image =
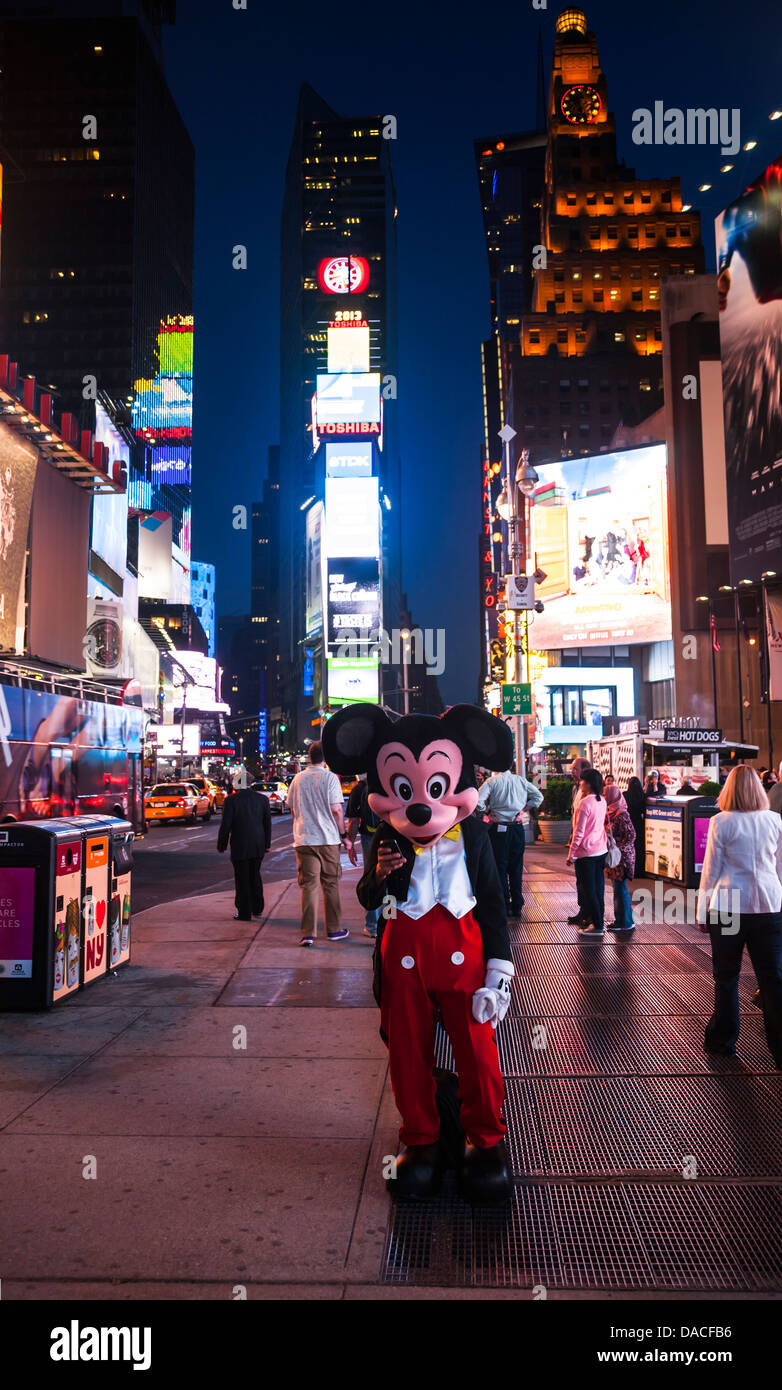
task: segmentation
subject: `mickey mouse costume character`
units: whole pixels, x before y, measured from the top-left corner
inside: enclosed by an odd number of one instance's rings
[[[450,1039],[459,1076],[461,1118],[467,1141],[457,1177],[462,1195],[475,1205],[505,1202],[511,1190],[505,1147],[504,1088],[494,1030],[508,1010],[513,973],[504,898],[486,826],[472,816],[478,800],[474,763],[498,772],[512,765],[512,734],[503,721],[472,705],[456,705],[441,716],[409,715],[393,720],[378,707],[364,704],[345,707],[328,721],[323,732],[323,749],[329,768],[341,775],[366,772],[370,808],[381,820],[356,894],[364,909],[375,909],[392,900],[394,908],[388,919],[381,913],[374,959],[374,992],[381,1009],[381,1033],[388,1046],[392,1088],[402,1120],[400,1135],[403,1145],[387,1187],[397,1197],[431,1197],[439,1191],[445,1166],[434,1078],[434,1030],[438,1012]]]

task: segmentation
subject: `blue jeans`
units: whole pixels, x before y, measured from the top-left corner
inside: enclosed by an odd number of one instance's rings
[[[627,928],[634,926],[634,921],[631,897],[626,879],[618,880],[614,879],[613,884],[614,918],[615,925]]]
[[[372,932],[376,932],[380,914],[380,908],[365,911],[365,927]],[[361,841],[364,869],[368,863],[373,837],[371,834],[367,834],[361,833],[360,837]]]

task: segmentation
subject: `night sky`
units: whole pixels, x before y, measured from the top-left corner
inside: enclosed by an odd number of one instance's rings
[[[353,6],[247,0],[247,11],[234,11],[230,0],[179,0],[177,25],[166,33],[167,76],[196,148],[194,507],[193,557],[217,564],[218,614],[248,612],[250,533],[232,530],[232,507],[260,498],[268,445],[279,440],[279,225],[285,169],[300,85],[307,80],[340,114],[396,114],[399,138],[391,149],[399,212],[399,403],[403,489],[403,577],[416,623],[447,630],[446,668],[439,685],[447,702],[476,699],[479,621],[477,558],[482,414],[479,346],[488,333],[488,278],[472,140],[534,127],[537,34],[542,26],[547,82],[556,18],[564,3],[539,11],[521,2],[454,6],[408,3]],[[782,150],[782,122],[769,122],[769,112],[782,105],[780,0],[739,5],[721,0],[657,0],[652,6],[593,0],[584,7],[607,75],[609,108],[617,118],[619,155],[643,177],[682,176],[684,200],[700,209],[708,268],[714,266],[713,216]],[[631,112],[659,100],[671,107],[739,107],[742,140],[757,139],[758,148],[727,161],[717,147],[634,146]],[[248,246],[248,270],[231,269],[232,247],[239,242]],[[718,171],[725,161],[736,165],[728,176]]]

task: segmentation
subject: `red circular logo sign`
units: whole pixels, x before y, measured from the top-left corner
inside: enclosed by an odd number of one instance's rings
[[[367,260],[361,257],[344,256],[322,260],[318,267],[318,281],[321,289],[331,294],[356,294],[365,290],[369,282],[369,266]]]

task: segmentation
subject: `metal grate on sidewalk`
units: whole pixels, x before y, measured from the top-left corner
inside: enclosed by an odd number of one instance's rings
[[[509,926],[515,971],[510,1011],[497,1036],[506,1089],[507,1143],[516,1186],[507,1211],[473,1211],[459,1199],[451,1173],[437,1201],[393,1206],[382,1277],[385,1282],[444,1287],[498,1288],[618,1291],[782,1292],[782,1080],[767,1049],[762,1016],[752,1003],[755,978],[746,957],[739,984],[741,1026],[736,1058],[710,1056],[702,1044],[714,997],[709,943],[689,927],[663,923],[639,926],[631,939],[584,940],[565,920],[576,908],[570,876],[533,872],[520,921]],[[437,1066],[455,1070],[446,1034],[436,1030]]]

